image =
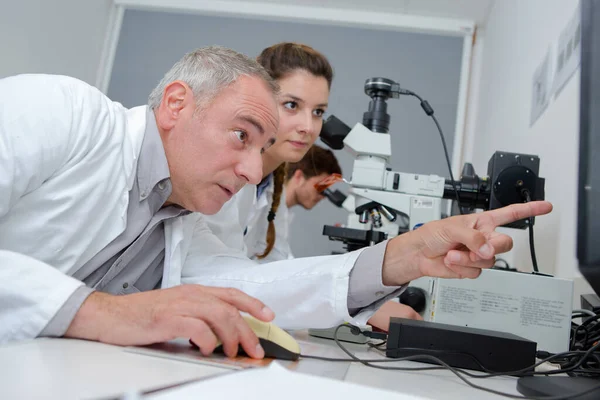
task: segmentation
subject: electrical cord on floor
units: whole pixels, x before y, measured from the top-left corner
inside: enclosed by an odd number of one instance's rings
[[[590,389],[573,394],[557,396],[521,396],[490,389],[473,383],[464,376],[472,378],[486,378],[509,375],[514,376],[553,375],[577,370],[589,356],[595,356],[593,353],[600,348],[600,341],[586,351],[573,351],[554,354],[529,367],[517,371],[501,372],[489,372],[477,374],[458,368],[452,367],[442,360],[429,354],[415,355],[391,359],[361,359],[357,357],[341,343],[338,337],[339,330],[343,327],[349,328],[353,332],[365,333],[358,328],[347,324],[342,324],[337,327],[334,333],[334,339],[339,348],[350,357],[350,359],[321,357],[317,356],[301,355],[302,358],[306,358],[338,362],[358,362],[366,366],[378,369],[406,371],[415,371],[447,369],[468,385],[476,389],[506,397],[516,399],[547,400],[566,400],[586,395],[600,389],[600,384]],[[579,361],[568,368],[554,371],[535,372],[536,367],[546,362],[570,355],[580,355]],[[412,368],[377,365],[373,363],[386,363],[400,361],[424,361],[439,365],[435,367],[416,367]],[[469,355],[474,359],[483,367],[476,357]]]

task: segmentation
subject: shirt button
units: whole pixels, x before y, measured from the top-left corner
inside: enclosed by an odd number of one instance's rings
[[[380,297],[384,295],[384,292],[382,291],[378,291],[374,294],[378,297]]]
[[[164,190],[166,185],[165,184],[165,183],[161,181],[162,182],[159,182],[157,186],[158,186],[159,190]]]
[[[127,282],[126,282],[121,286],[125,289],[129,287],[127,286],[129,286]]]

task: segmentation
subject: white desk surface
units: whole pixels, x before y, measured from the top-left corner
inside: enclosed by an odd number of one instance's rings
[[[100,399],[113,398],[133,390],[142,391],[232,371],[231,369],[198,363],[199,359],[184,361],[132,353],[130,349],[93,342],[65,339],[49,339],[45,338],[0,346],[0,399]],[[483,400],[505,398],[471,388],[447,370],[409,372],[381,370],[368,367],[355,363],[335,363],[305,359],[295,363],[280,361],[284,365],[302,373],[311,373],[374,387],[432,399],[456,399],[475,398]],[[310,353],[322,353],[328,357],[346,357],[333,341],[310,337],[303,331],[294,334],[301,344],[310,347]],[[517,395],[516,378],[507,377],[472,380],[475,384]],[[371,350],[367,350],[365,345],[347,345],[357,356],[363,358],[386,358]],[[381,363],[381,364],[411,367],[428,365],[412,362]]]

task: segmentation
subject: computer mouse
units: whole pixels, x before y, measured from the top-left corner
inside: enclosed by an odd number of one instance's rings
[[[265,357],[279,359],[296,361],[300,356],[300,346],[294,338],[282,329],[275,325],[276,324],[261,321],[251,316],[245,315],[243,317],[258,338],[260,343],[263,348],[265,353]],[[213,351],[223,353],[223,347],[220,343]],[[240,355],[247,355],[240,346],[238,353]]]

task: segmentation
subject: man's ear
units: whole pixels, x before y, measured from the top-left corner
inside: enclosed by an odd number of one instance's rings
[[[296,182],[300,183],[306,179],[302,170],[298,169],[294,171],[293,178]]]
[[[160,128],[166,131],[171,130],[181,118],[184,111],[190,107],[192,107],[192,113],[195,108],[194,100],[191,88],[185,83],[181,81],[175,81],[168,84],[165,88],[162,99],[157,112],[157,123]]]

